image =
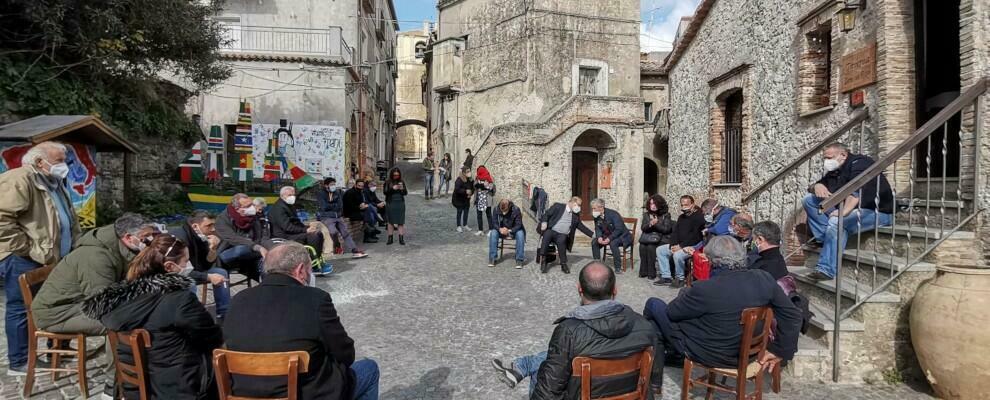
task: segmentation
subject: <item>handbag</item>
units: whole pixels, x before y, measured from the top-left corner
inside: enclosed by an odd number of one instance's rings
[[[661,237],[658,233],[654,232],[649,232],[640,236],[639,243],[643,245],[658,245],[661,241]]]

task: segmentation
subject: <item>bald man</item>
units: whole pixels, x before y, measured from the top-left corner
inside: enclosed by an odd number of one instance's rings
[[[651,346],[654,350],[654,359],[665,354],[661,345],[657,340],[658,334],[654,325],[627,306],[615,300],[617,293],[615,274],[613,270],[598,261],[592,261],[580,271],[577,291],[581,300],[581,305],[555,321],[556,327],[551,337],[548,351],[518,358],[507,366],[500,359],[493,359],[492,364],[501,380],[513,387],[527,377],[530,378],[531,399],[578,399],[581,392],[580,378],[572,376],[571,362],[575,357],[592,355],[602,358],[620,358],[629,356]],[[592,398],[608,397],[635,391],[638,376],[629,376],[596,380],[591,390]],[[654,374],[652,379],[659,383],[659,376]]]

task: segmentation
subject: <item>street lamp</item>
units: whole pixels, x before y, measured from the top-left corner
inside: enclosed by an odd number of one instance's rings
[[[855,28],[857,9],[866,9],[866,0],[845,0],[842,7],[837,13],[840,19],[841,27],[842,32],[849,32]]]

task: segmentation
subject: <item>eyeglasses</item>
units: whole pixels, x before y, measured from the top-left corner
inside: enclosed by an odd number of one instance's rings
[[[175,246],[175,244],[179,242],[178,238],[171,234],[167,233],[165,234],[174,239],[172,245],[168,248],[164,254],[163,258],[168,258],[169,255]]]

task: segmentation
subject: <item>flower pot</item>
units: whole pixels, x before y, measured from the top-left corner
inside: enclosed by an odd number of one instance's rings
[[[990,391],[990,380],[986,377],[990,369],[990,289],[990,269],[939,266],[936,276],[919,287],[911,305],[910,326],[913,345],[923,371],[938,396],[944,399],[974,399],[985,398]]]

